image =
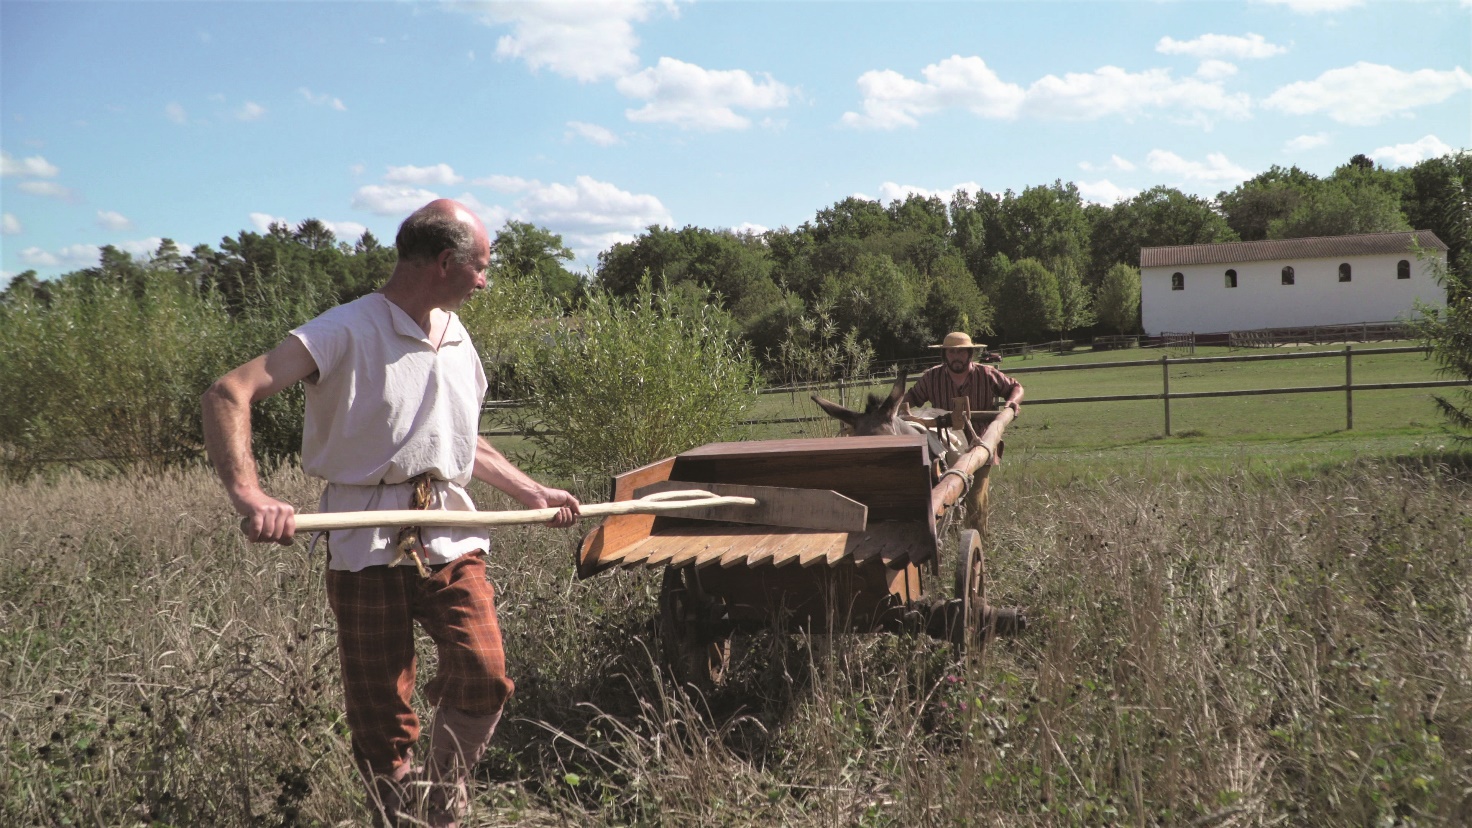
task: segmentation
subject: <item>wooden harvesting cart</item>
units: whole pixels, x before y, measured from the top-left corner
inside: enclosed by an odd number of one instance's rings
[[[732,633],[773,627],[828,632],[912,629],[951,639],[963,649],[979,647],[995,634],[1012,632],[1025,623],[1015,610],[994,610],[987,605],[982,541],[990,470],[1011,412],[958,414],[991,421],[972,447],[943,467],[924,435],[774,440],[709,444],[616,476],[611,499],[619,502],[670,489],[700,489],[785,503],[791,507],[770,523],[754,525],[673,515],[619,515],[606,518],[581,540],[576,558],[579,577],[586,578],[609,569],[663,568],[659,624],[666,659],[682,679],[717,684],[724,680]],[[946,531],[965,509],[970,527],[959,531],[952,560],[943,562]],[[954,597],[927,597],[926,590],[936,578],[949,575],[954,581]]]

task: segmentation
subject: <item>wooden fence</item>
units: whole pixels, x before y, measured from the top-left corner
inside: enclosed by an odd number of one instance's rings
[[[1410,346],[1354,350],[1353,346],[1346,345],[1342,352],[1326,351],[1299,353],[1206,357],[1171,358],[1167,353],[1157,360],[1136,360],[1091,364],[1027,367],[1009,370],[1009,374],[1071,370],[1091,370],[1159,365],[1162,372],[1161,393],[1094,396],[1027,400],[1028,406],[1057,404],[1153,400],[1162,400],[1165,436],[1171,436],[1171,401],[1185,399],[1333,392],[1345,393],[1346,430],[1353,429],[1353,393],[1359,391],[1440,388],[1472,385],[1472,380],[1433,380],[1429,381],[1355,384],[1353,380],[1353,361],[1356,356],[1364,356],[1427,352],[1425,346]],[[1257,362],[1298,359],[1344,359],[1345,379],[1343,384],[1278,388],[1191,392],[1170,392],[1170,366],[1214,363]]]
[[[1246,331],[1231,331],[1228,337],[1229,346],[1235,348],[1274,347],[1288,345],[1401,340],[1411,338],[1411,334],[1406,324],[1399,322],[1365,322],[1353,324],[1304,327],[1271,328]]]
[[[1171,401],[1187,399],[1334,392],[1344,392],[1346,430],[1353,430],[1353,396],[1356,391],[1397,390],[1472,386],[1472,380],[1432,380],[1428,381],[1355,384],[1353,380],[1353,359],[1366,356],[1426,352],[1425,346],[1356,349],[1348,345],[1341,351],[1206,357],[1171,357],[1168,352],[1157,359],[1119,361],[1115,362],[1007,368],[1008,375],[1061,371],[1104,370],[1158,365],[1161,370],[1161,391],[1156,393],[1026,399],[1027,406],[1158,400],[1163,404],[1164,435],[1171,436]],[[1342,384],[1277,388],[1192,392],[1172,392],[1170,388],[1171,366],[1216,363],[1250,363],[1293,359],[1340,359],[1344,360],[1345,380]],[[761,394],[820,392],[845,404],[849,390],[865,391],[877,384],[894,381],[896,373],[892,372],[846,382],[809,383],[762,389]],[[825,415],[815,414],[810,416],[748,420],[743,425],[768,425],[820,421],[826,419]],[[517,401],[487,402],[487,408],[516,407]],[[482,433],[506,435],[514,432],[499,431]]]

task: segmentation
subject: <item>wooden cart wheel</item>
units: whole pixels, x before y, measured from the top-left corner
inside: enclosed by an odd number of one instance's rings
[[[711,629],[713,602],[700,591],[692,568],[665,568],[661,587],[659,628],[664,660],[678,682],[692,685],[703,691],[724,685],[729,664],[731,644],[730,635],[717,635]]]
[[[955,593],[960,602],[959,617],[953,627],[955,642],[963,654],[970,654],[984,643],[988,633],[984,628],[986,613],[985,565],[980,533],[972,528],[959,532],[958,554],[955,575]]]

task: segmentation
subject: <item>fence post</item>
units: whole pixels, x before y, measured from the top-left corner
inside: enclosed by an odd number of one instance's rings
[[[1346,430],[1353,430],[1353,414],[1352,391],[1353,386],[1352,375],[1352,345],[1345,345],[1345,373],[1346,411]]]
[[[1163,355],[1161,360],[1163,373],[1164,426],[1165,436],[1167,437],[1171,436],[1170,394],[1169,383],[1169,369],[1168,365],[1169,359],[1168,355]]]

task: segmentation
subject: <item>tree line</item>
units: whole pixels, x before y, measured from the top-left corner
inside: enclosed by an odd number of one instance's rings
[[[701,337],[720,337],[743,346],[741,356],[769,381],[824,379],[865,373],[870,360],[912,357],[953,329],[1011,342],[1138,331],[1140,247],[1430,229],[1451,247],[1446,278],[1451,302],[1423,331],[1450,372],[1472,370],[1472,152],[1462,152],[1390,170],[1359,154],[1323,178],[1296,168],[1275,167],[1210,200],[1160,186],[1108,207],[1084,202],[1075,184],[1060,181],[1001,193],[958,191],[950,200],[916,195],[888,203],[846,197],[798,226],[757,233],[656,226],[599,254],[597,267],[582,275],[568,269],[574,255],[556,232],[512,220],[495,233],[490,291],[463,311],[502,393],[535,392],[516,383],[537,342],[553,340],[624,301],[650,314],[701,312]],[[197,396],[212,377],[276,344],[296,323],[376,289],[390,274],[397,255],[368,232],[353,242],[339,241],[323,222],[311,218],[294,227],[278,224],[184,251],[167,238],[146,258],[104,246],[97,265],[47,280],[22,272],[0,294],[0,461],[27,470],[37,458],[187,454],[198,443]],[[285,456],[296,451],[299,399],[275,397],[258,416],[257,452]],[[1447,402],[1448,418],[1469,427],[1472,402]]]

